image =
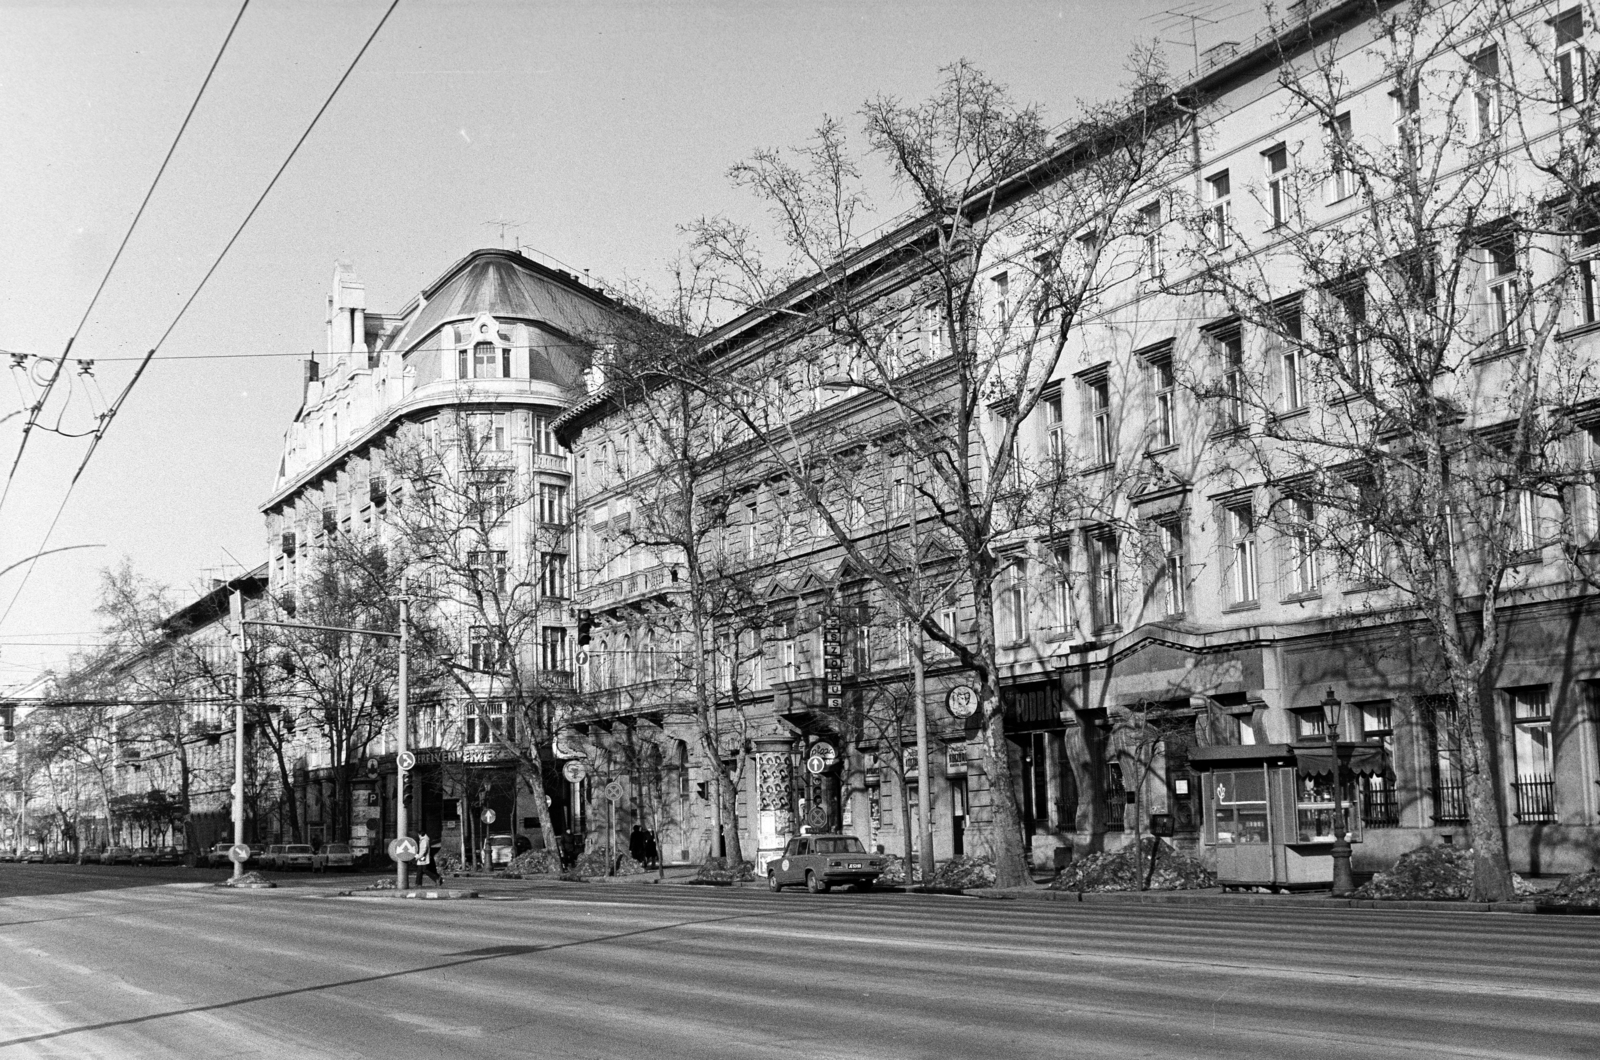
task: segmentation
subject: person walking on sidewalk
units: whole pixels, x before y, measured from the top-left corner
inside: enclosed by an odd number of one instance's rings
[[[421,832],[419,836],[415,862],[418,874],[417,881],[420,885],[431,874],[436,884],[442,884],[442,877],[438,869],[430,838],[426,832]]]

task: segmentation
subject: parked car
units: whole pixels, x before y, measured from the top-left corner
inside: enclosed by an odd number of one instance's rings
[[[308,844],[287,844],[282,847],[274,866],[280,871],[299,870],[310,870],[313,866],[314,853],[312,847]]]
[[[163,846],[156,849],[155,863],[161,865],[179,865],[182,860],[182,853],[174,846]]]
[[[484,862],[487,867],[502,866],[509,864],[514,855],[515,840],[511,834],[495,834],[487,837],[485,841],[485,851]]]
[[[8,863],[17,861],[17,855],[15,851],[7,850],[0,850],[0,863]]]
[[[787,886],[804,884],[811,893],[826,893],[833,885],[851,885],[860,890],[870,889],[885,867],[886,858],[868,854],[857,837],[848,835],[807,835],[791,839],[783,854],[768,864],[768,888],[775,892]]]
[[[126,864],[132,864],[133,850],[129,846],[114,845],[106,847],[100,856],[100,862],[105,865]]]
[[[258,862],[259,867],[264,870],[275,870],[280,867],[279,863],[287,844],[270,844],[259,857]]]
[[[33,849],[26,852],[22,860],[30,864],[41,864],[45,863],[46,857],[43,851],[38,849]]]
[[[266,854],[267,849],[265,845],[257,843],[249,843],[250,857],[246,863],[248,865],[261,865]]]
[[[205,864],[209,867],[226,867],[232,864],[228,855],[232,845],[231,843],[223,842],[213,846],[204,856]]]
[[[338,842],[327,844],[312,857],[312,871],[345,870],[353,870],[356,866],[356,856],[349,843]]]
[[[155,864],[157,859],[157,852],[155,848],[142,846],[133,849],[129,860],[130,864],[138,866],[151,866]]]

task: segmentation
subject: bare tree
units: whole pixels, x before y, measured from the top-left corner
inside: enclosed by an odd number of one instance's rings
[[[1020,815],[1006,739],[994,597],[1005,542],[1042,519],[1030,486],[1047,471],[1055,506],[1073,505],[1085,521],[1108,517],[1107,475],[1077,474],[1113,463],[1106,453],[1061,451],[1029,476],[1018,439],[1057,375],[1066,342],[1116,277],[1142,224],[1136,207],[1169,178],[1187,143],[1183,118],[1167,105],[1160,69],[1138,56],[1125,104],[1088,107],[1062,132],[1048,128],[1035,108],[1015,105],[1004,89],[964,62],[945,69],[938,92],[920,105],[879,97],[863,109],[870,159],[881,163],[907,217],[876,238],[866,228],[871,206],[858,160],[838,122],[825,122],[809,145],[793,154],[765,150],[732,170],[732,179],[772,209],[780,249],[769,264],[752,229],[718,217],[692,227],[693,252],[713,297],[766,322],[760,340],[739,347],[712,334],[698,384],[787,477],[794,501],[816,516],[820,530],[933,641],[951,651],[978,679],[993,821],[988,836],[1001,886],[1028,882]],[[872,476],[899,477],[924,526],[922,540],[949,558],[975,611],[970,637],[939,628],[886,560],[865,547],[851,490]]]
[[[1496,777],[1494,703],[1484,681],[1505,651],[1503,607],[1537,576],[1539,554],[1559,533],[1546,504],[1570,496],[1572,416],[1596,395],[1593,380],[1562,331],[1572,321],[1582,233],[1593,228],[1594,128],[1588,108],[1550,122],[1552,84],[1519,44],[1518,11],[1499,0],[1376,4],[1350,36],[1332,39],[1308,57],[1286,57],[1280,66],[1287,118],[1309,131],[1276,189],[1271,231],[1245,231],[1210,202],[1192,210],[1194,278],[1175,285],[1180,292],[1218,300],[1236,320],[1266,336],[1261,362],[1247,358],[1237,329],[1214,331],[1209,354],[1187,369],[1187,382],[1211,407],[1224,463],[1267,489],[1267,510],[1250,512],[1289,542],[1291,577],[1305,591],[1341,575],[1348,587],[1374,590],[1355,608],[1417,630],[1426,652],[1435,652],[1452,703],[1431,717],[1459,752],[1477,866],[1474,898],[1499,901],[1512,893],[1502,829],[1506,817]],[[1396,121],[1382,136],[1351,128],[1352,85],[1378,77],[1392,98]],[[1307,222],[1318,194],[1332,219]]]

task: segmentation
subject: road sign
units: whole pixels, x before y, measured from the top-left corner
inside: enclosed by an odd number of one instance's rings
[[[408,837],[403,837],[389,842],[388,847],[389,856],[395,861],[408,862],[414,860],[417,852],[417,841]]]
[[[230,861],[239,864],[244,864],[251,858],[251,852],[248,846],[243,844],[235,844],[229,847],[228,856]]]
[[[607,799],[613,802],[621,801],[625,794],[623,786],[620,781],[613,779],[606,784],[603,790]]]
[[[399,752],[397,759],[397,763],[400,770],[408,772],[412,770],[416,764],[416,758],[415,754],[409,751]]]
[[[822,805],[818,804],[811,807],[807,814],[807,822],[810,827],[815,828],[820,828],[825,827],[828,823],[828,816],[826,810]]]
[[[956,685],[949,690],[946,701],[947,709],[951,715],[963,719],[971,716],[976,712],[978,704],[978,696],[976,691],[968,685]]]
[[[819,753],[814,753],[808,757],[806,765],[808,772],[814,775],[819,775],[823,773],[827,770],[829,763],[825,757]]]
[[[582,781],[586,775],[586,769],[582,760],[572,760],[567,762],[563,768],[563,775],[568,782],[577,783]]]
[[[376,779],[380,773],[380,764],[378,758],[368,758],[366,765],[367,775],[371,778]]]
[[[490,808],[486,808],[481,812],[482,819],[485,824],[491,824],[495,822],[496,818],[496,812]]]

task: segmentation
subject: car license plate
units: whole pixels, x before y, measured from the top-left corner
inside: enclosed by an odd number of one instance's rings
[[[850,862],[847,867],[854,869],[858,869],[862,867],[862,863],[858,862]]]

